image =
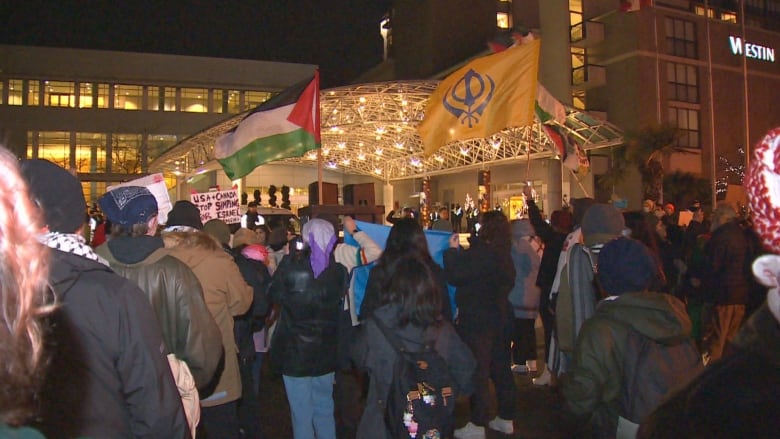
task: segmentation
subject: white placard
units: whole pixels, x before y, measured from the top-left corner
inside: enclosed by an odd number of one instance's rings
[[[195,193],[191,193],[191,200],[200,210],[201,221],[205,224],[208,220],[215,219],[219,219],[228,224],[239,223],[241,218],[240,201],[237,190],[228,190],[224,191],[215,191]]]

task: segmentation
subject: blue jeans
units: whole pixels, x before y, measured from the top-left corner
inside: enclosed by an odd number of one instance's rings
[[[283,376],[287,396],[291,412],[294,439],[336,439],[333,395],[334,373],[332,372],[318,377],[299,377]]]

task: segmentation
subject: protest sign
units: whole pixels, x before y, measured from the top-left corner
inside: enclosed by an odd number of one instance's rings
[[[224,191],[215,191],[196,193],[191,193],[191,201],[199,208],[202,222],[205,223],[212,219],[219,219],[228,224],[239,223],[241,218],[240,207],[240,201],[237,190],[228,190]]]

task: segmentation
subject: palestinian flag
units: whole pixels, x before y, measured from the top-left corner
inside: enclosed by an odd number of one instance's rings
[[[234,129],[224,134],[217,139],[215,147],[215,156],[230,179],[234,180],[243,177],[262,164],[290,157],[300,157],[308,151],[319,148],[321,144],[319,102],[319,72],[315,71],[313,78],[301,82],[283,91],[262,104],[249,113]]]

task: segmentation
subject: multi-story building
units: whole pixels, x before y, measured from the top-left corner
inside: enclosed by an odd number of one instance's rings
[[[78,173],[83,183],[87,199],[93,201],[105,191],[107,185],[131,179],[148,172],[149,163],[179,141],[208,127],[258,105],[275,93],[311,75],[316,67],[312,65],[229,59],[73,49],[0,45],[0,143],[21,157],[48,159]],[[175,180],[176,170],[165,177]]]
[[[430,0],[424,2],[397,0],[390,15],[389,32],[385,39],[389,58],[384,66],[366,74],[362,80],[398,78],[440,78],[471,57],[485,52],[485,44],[499,28],[523,27],[532,31],[542,39],[539,79],[555,97],[567,104],[613,123],[625,131],[635,131],[652,124],[673,123],[682,132],[677,144],[688,154],[674,154],[663,163],[667,171],[692,172],[712,181],[724,176],[719,158],[723,157],[733,164],[741,164],[740,148],[748,151],[767,130],[780,124],[780,63],[774,51],[780,47],[780,0],[629,0],[488,0],[470,1]],[[641,200],[639,177],[635,174],[615,192],[629,200],[629,207],[639,208]],[[609,168],[609,151],[592,151],[590,156],[595,175]],[[563,193],[578,194],[577,185],[563,173]],[[592,174],[585,186],[592,187]],[[602,199],[610,194],[600,193]]]

